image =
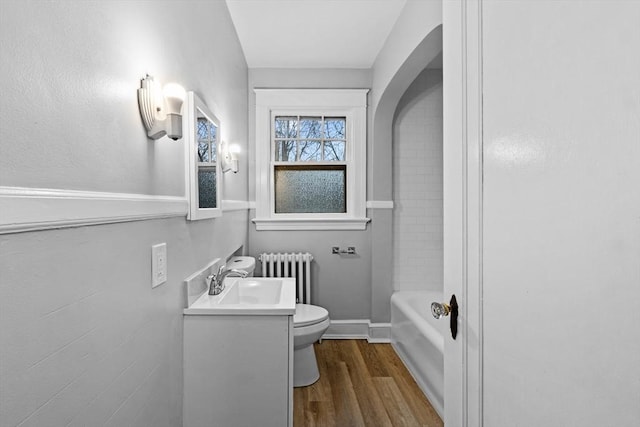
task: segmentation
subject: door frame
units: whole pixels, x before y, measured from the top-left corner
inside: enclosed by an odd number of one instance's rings
[[[460,308],[458,326],[458,338],[454,341],[449,334],[445,338],[445,414],[444,421],[447,426],[482,426],[483,396],[482,378],[483,358],[482,302],[483,290],[482,272],[483,248],[483,178],[482,85],[482,0],[445,0],[443,4],[443,76],[444,96],[443,101],[444,125],[444,294],[447,302],[451,294],[455,294]]]

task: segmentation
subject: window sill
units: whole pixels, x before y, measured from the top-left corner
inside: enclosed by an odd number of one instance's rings
[[[255,218],[251,220],[255,225],[257,231],[295,230],[365,230],[370,218],[351,218],[329,219],[325,218],[313,219],[287,219]]]

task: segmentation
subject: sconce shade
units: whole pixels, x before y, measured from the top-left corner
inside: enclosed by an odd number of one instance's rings
[[[167,114],[180,114],[182,105],[186,95],[185,89],[181,86],[175,83],[170,83],[164,86],[163,91],[164,98],[167,106]]]
[[[141,80],[141,87],[138,91],[138,97],[140,113],[148,135],[152,139],[156,140],[165,135],[174,140],[179,140],[182,136],[182,123],[181,108],[185,95],[185,90],[180,85],[173,83],[166,85],[161,93],[159,87],[152,77],[148,75]]]

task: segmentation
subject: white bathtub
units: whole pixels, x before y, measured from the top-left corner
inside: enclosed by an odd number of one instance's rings
[[[391,298],[391,340],[394,348],[434,408],[443,419],[444,413],[444,403],[443,399],[444,385],[444,335],[447,331],[448,319],[435,320],[431,314],[430,305],[432,301],[442,301],[442,292],[430,291],[396,291]]]

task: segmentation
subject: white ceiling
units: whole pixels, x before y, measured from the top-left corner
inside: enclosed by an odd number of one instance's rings
[[[407,0],[226,0],[233,21],[249,67],[256,68],[370,68],[383,45]]]

